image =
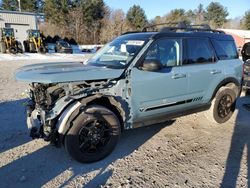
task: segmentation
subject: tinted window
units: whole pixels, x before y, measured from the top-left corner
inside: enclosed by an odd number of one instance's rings
[[[152,59],[156,59],[160,61],[163,66],[168,67],[175,66],[179,65],[181,54],[180,55],[181,49],[181,40],[177,39],[163,39],[155,42],[149,49],[146,55],[145,59],[149,60]]]
[[[215,48],[215,50],[219,60],[234,59],[238,58],[238,55],[236,47],[234,41],[224,41],[216,40],[212,40],[212,42]]]
[[[207,63],[215,61],[214,60],[214,56],[213,51],[211,47],[208,39],[193,38],[189,38],[188,40],[187,38],[187,58],[184,63],[185,64],[203,63]]]

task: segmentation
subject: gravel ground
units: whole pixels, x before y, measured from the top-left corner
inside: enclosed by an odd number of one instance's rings
[[[81,164],[71,159],[63,148],[58,148],[54,147],[40,139],[34,140],[30,139],[26,128],[24,107],[21,105],[25,100],[22,95],[27,86],[25,83],[17,83],[13,76],[16,69],[21,66],[33,63],[41,62],[41,60],[21,60],[17,61],[0,61],[0,154],[0,187],[88,187],[236,187],[248,187],[248,181],[250,177],[250,173],[248,167],[250,152],[250,112],[241,106],[246,103],[250,103],[250,97],[241,96],[238,101],[237,105],[237,109],[233,117],[227,123],[220,125],[216,125],[208,122],[202,113],[186,116],[164,124],[154,125],[148,127],[125,131],[118,145],[113,153],[102,161],[90,164]],[[81,56],[67,60],[74,61],[82,60]]]

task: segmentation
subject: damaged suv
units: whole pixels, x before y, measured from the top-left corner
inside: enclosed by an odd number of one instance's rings
[[[206,26],[190,26],[182,23],[176,26],[166,27],[159,30],[136,32],[125,33],[106,45],[85,63],[80,62],[54,63],[38,64],[25,66],[17,70],[15,79],[31,83],[29,92],[30,100],[27,106],[27,123],[32,138],[43,138],[54,143],[63,144],[70,155],[79,162],[92,162],[100,160],[105,157],[113,151],[123,130],[145,126],[166,121],[184,115],[204,110],[209,120],[219,123],[224,123],[231,117],[235,108],[235,102],[241,90],[242,74],[242,61],[238,59],[237,50],[233,38],[220,31],[212,30]]]

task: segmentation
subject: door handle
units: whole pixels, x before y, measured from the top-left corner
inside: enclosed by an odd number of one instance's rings
[[[178,79],[187,77],[186,76],[186,74],[175,74],[171,77],[174,79]]]
[[[220,70],[213,70],[209,73],[214,74],[219,74],[223,72]]]

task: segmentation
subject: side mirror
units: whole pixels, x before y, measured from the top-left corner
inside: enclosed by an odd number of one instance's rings
[[[148,71],[157,71],[161,69],[162,67],[162,65],[158,59],[152,59],[148,60],[144,60],[142,67],[143,70]]]

